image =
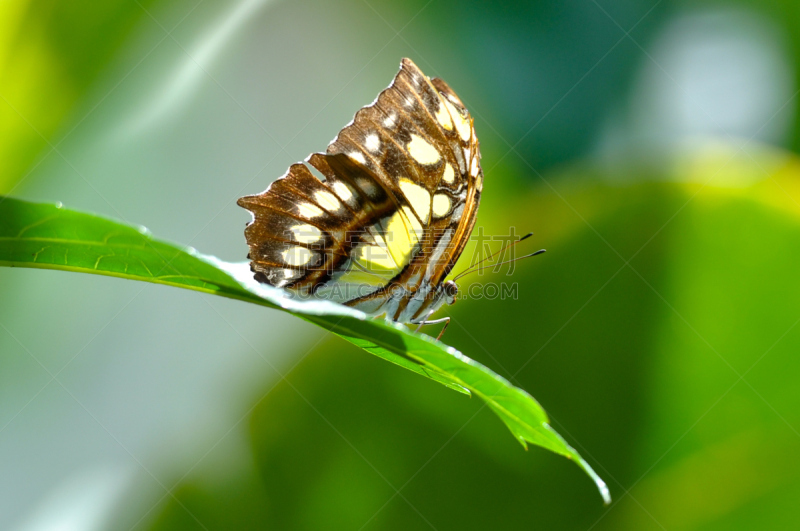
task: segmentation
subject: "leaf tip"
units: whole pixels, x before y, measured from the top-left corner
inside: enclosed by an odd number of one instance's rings
[[[596,484],[599,491],[603,499],[604,506],[608,506],[612,504],[612,500],[609,489],[603,480],[597,477],[598,481]]]
[[[575,460],[584,471],[588,474],[595,484],[603,500],[605,506],[609,506],[611,504],[612,500],[609,489],[607,485],[584,459],[578,456]]]

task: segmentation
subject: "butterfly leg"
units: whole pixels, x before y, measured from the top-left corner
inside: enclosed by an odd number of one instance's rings
[[[418,325],[414,332],[419,331],[423,325],[437,324],[442,323],[446,323],[438,335],[437,340],[441,339],[450,322],[451,318],[449,317],[445,317],[440,319],[432,320],[423,320],[416,323],[411,323]]]

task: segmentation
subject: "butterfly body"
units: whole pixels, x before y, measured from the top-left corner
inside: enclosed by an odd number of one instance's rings
[[[443,304],[453,304],[458,290],[453,282],[445,280],[467,243],[475,222],[483,183],[479,146],[468,111],[444,80],[427,78],[411,60],[404,59],[392,84],[372,104],[361,109],[323,153],[314,153],[303,163],[295,164],[261,194],[241,198],[238,203],[255,215],[245,232],[250,249],[251,267],[257,280],[300,294],[334,301],[398,322],[422,324]]]

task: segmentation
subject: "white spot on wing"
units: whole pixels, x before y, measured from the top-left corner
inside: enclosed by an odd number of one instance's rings
[[[477,177],[478,174],[480,170],[480,167],[477,161],[473,161],[472,165],[471,166],[470,173],[472,177]]]
[[[319,216],[323,214],[323,211],[317,206],[310,203],[298,203],[297,207],[299,214],[304,217],[311,218]]]
[[[445,183],[452,184],[455,180],[455,174],[454,170],[450,164],[446,162],[442,178]]]
[[[364,165],[366,164],[366,160],[364,156],[361,152],[352,152],[348,154],[350,158]]]
[[[294,246],[287,249],[282,253],[284,261],[289,265],[297,267],[307,265],[313,257],[313,252],[304,247]]]
[[[341,205],[337,198],[332,194],[328,192],[324,191],[318,191],[314,193],[314,197],[318,204],[330,212],[334,212],[340,209]]]
[[[441,125],[445,129],[449,131],[453,130],[453,123],[451,119],[450,115],[448,111],[443,104],[440,104],[438,109],[435,114],[437,120]]]
[[[353,194],[349,187],[343,183],[338,181],[333,183],[333,188],[336,194],[344,201],[348,202],[353,198]]]
[[[435,217],[440,218],[446,215],[449,211],[451,207],[451,201],[449,197],[445,194],[436,194],[433,198],[432,207],[433,213]]]
[[[307,244],[311,244],[319,241],[322,237],[322,232],[315,226],[308,224],[297,224],[290,229],[296,242]]]
[[[415,134],[411,134],[411,141],[406,145],[410,155],[418,162],[422,164],[434,164],[440,160],[441,156],[434,146],[421,137]]]
[[[383,124],[386,128],[392,128],[396,124],[397,114],[393,112],[388,116],[388,117],[384,119]]]
[[[378,135],[374,133],[370,133],[372,134],[367,135],[365,139],[365,147],[370,151],[374,153],[380,149],[380,141]]]
[[[455,125],[461,139],[466,142],[470,139],[471,133],[471,126],[467,120],[449,100],[445,99],[444,102],[447,107],[450,114],[455,122]]]

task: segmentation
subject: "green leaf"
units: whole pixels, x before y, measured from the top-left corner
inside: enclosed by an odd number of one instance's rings
[[[572,459],[592,478],[606,503],[610,502],[609,490],[586,461],[550,427],[547,415],[535,399],[489,369],[429,336],[412,332],[401,324],[370,318],[361,312],[326,301],[301,301],[290,299],[284,291],[260,284],[254,280],[246,263],[227,263],[186,248],[154,239],[144,227],[134,227],[94,215],[65,209],[61,205],[37,204],[0,196],[0,266],[44,268],[106,275],[170,285],[241,300],[289,312],[330,331],[373,354],[466,394],[475,393],[496,413],[522,445],[535,444]]]

